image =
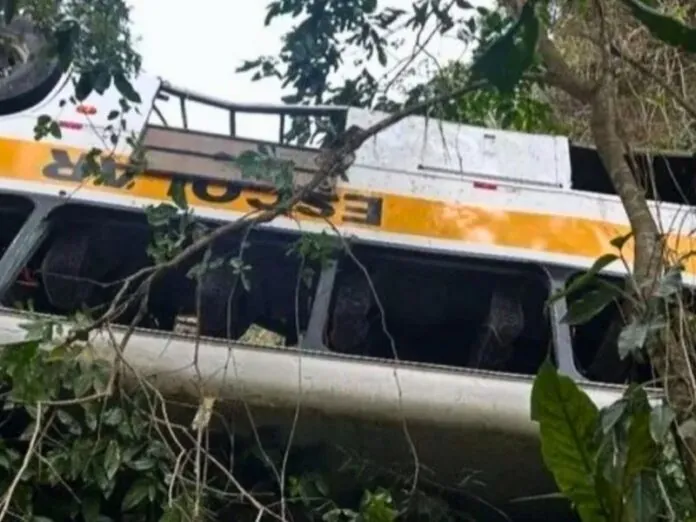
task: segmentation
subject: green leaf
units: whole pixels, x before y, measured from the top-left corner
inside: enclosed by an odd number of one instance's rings
[[[161,519],[160,517],[159,522],[182,522],[182,513],[180,508],[176,504],[169,507],[167,507],[162,514]]]
[[[75,96],[78,101],[82,101],[86,99],[91,93],[94,88],[94,83],[95,79],[92,71],[84,71],[80,76],[75,86]]]
[[[628,405],[626,399],[622,399],[615,402],[601,411],[600,415],[601,419],[601,424],[602,430],[605,435],[610,432],[623,416],[626,411]]]
[[[147,479],[141,478],[136,481],[127,492],[122,503],[122,509],[125,511],[129,510],[137,506],[147,497],[149,482]]]
[[[120,112],[116,110],[113,110],[108,113],[107,119],[111,121],[112,120],[116,119],[119,116]]]
[[[50,133],[53,137],[57,139],[61,139],[62,135],[62,132],[59,125],[57,121],[52,121],[49,125],[48,129]]]
[[[188,206],[185,189],[186,183],[182,180],[176,180],[176,179],[171,182],[170,187],[168,194],[171,198],[174,204],[179,208],[185,210],[189,207]]]
[[[155,467],[155,461],[149,458],[143,458],[133,461],[128,465],[133,469],[139,471],[145,471],[151,469]]]
[[[139,94],[135,90],[128,80],[122,73],[117,73],[119,74],[115,74],[113,78],[115,86],[121,95],[129,101],[135,103],[141,103],[141,99]]]
[[[536,0],[530,0],[525,3],[519,18],[506,32],[479,55],[472,65],[471,69],[472,79],[484,79],[503,93],[512,93],[522,78],[523,74],[530,68],[533,62],[539,33],[539,21],[536,16],[535,9]]]
[[[106,425],[111,426],[116,426],[123,422],[124,416],[122,409],[118,407],[113,407],[104,414],[103,420]]]
[[[112,480],[118,470],[121,463],[121,451],[117,441],[115,440],[111,440],[107,447],[104,458],[104,466],[108,479]]]
[[[626,515],[625,519],[637,522],[654,522],[660,519],[659,515],[661,510],[661,496],[659,490],[659,484],[657,478],[653,473],[647,472],[643,472],[633,480],[632,491],[628,492],[629,502],[627,506]]]
[[[107,66],[100,64],[95,68],[94,77],[94,89],[98,94],[103,95],[110,86],[112,79],[111,74]]]
[[[618,260],[619,256],[609,253],[610,254],[605,254],[596,259],[595,261],[588,271],[573,279],[571,283],[566,286],[566,294],[569,294],[582,288],[590,282],[605,268],[612,263]]]
[[[619,250],[621,250],[627,241],[632,237],[633,237],[633,233],[632,231],[624,235],[613,238],[610,242],[610,244]]]
[[[542,365],[534,381],[531,397],[531,419],[539,423],[543,460],[553,475],[559,488],[576,506],[584,522],[610,520],[606,500],[597,485],[595,460],[598,450],[598,446],[595,437],[599,414],[597,407],[583,391],[568,377],[559,374],[547,359]]]
[[[654,441],[658,443],[662,443],[669,430],[672,423],[676,419],[676,414],[668,404],[664,403],[652,409],[650,416],[650,431]]]
[[[657,455],[657,447],[651,433],[650,427],[651,421],[651,413],[649,409],[645,410],[641,410],[632,412],[631,420],[628,435],[628,449],[624,471],[623,490],[624,496],[630,495],[630,490],[633,486],[633,482],[639,475],[643,471],[651,466]]]
[[[92,375],[88,372],[83,372],[78,375],[75,380],[73,384],[73,390],[77,398],[84,396],[87,392],[91,390],[92,386]]]
[[[610,287],[600,287],[589,292],[582,297],[568,304],[568,310],[561,320],[561,322],[571,325],[575,325],[584,324],[603,311],[606,306],[617,298],[618,292]]]
[[[631,322],[623,327],[618,338],[618,351],[621,359],[624,359],[628,356],[634,354],[639,351],[644,347],[650,328],[649,324],[640,322],[634,317]]]
[[[82,433],[82,429],[80,425],[77,420],[73,417],[65,410],[62,409],[57,411],[57,416],[61,423],[63,423],[68,429],[71,434],[80,436]]]
[[[673,18],[662,13],[638,0],[621,0],[629,9],[635,18],[639,20],[650,32],[654,37],[667,44],[691,53],[696,53],[696,28],[688,26]]]

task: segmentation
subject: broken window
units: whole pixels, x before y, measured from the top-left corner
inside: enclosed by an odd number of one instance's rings
[[[147,313],[138,324],[143,327],[194,334],[199,328],[201,335],[267,344],[297,344],[298,333],[306,330],[319,272],[313,263],[303,261],[290,250],[297,235],[255,230],[248,234],[233,234],[215,243],[208,254],[199,254],[156,278],[147,297]],[[95,317],[105,312],[127,277],[153,264],[152,251],[154,232],[144,213],[111,210],[80,205],[69,205],[56,210],[50,217],[51,224],[48,236],[27,265],[25,272],[31,275],[33,286],[30,295],[25,295],[36,311],[60,315],[70,315],[80,311]],[[139,311],[135,303],[117,318],[118,323],[129,324]],[[242,242],[247,245],[240,260]],[[4,305],[16,304],[6,299]],[[209,227],[219,226],[208,222]]]
[[[617,342],[619,332],[626,323],[621,307],[619,293],[617,298],[613,299],[589,320],[580,324],[570,326],[571,336],[576,369],[586,378],[595,381],[611,383],[624,383],[630,378],[639,382],[645,382],[652,379],[652,373],[649,364],[643,364],[629,357],[621,361],[618,353]],[[590,281],[590,283],[571,293],[567,298],[568,308],[570,309],[582,300],[591,301],[590,292],[597,292],[606,287]],[[626,283],[622,277],[601,275],[594,277],[623,291]],[[584,273],[580,272],[570,277],[566,283],[566,288]],[[604,343],[609,343],[603,350]]]
[[[549,294],[548,279],[543,271],[533,266],[509,262],[457,258],[357,245],[353,250],[363,269],[348,256],[339,262],[326,333],[326,344],[332,351],[381,358],[392,358],[395,353],[402,360],[467,368],[477,368],[532,375],[548,354],[553,354],[550,322],[544,306]]]

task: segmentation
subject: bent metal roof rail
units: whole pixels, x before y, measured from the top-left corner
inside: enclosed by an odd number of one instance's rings
[[[275,104],[255,104],[231,102],[227,100],[210,96],[188,89],[175,86],[168,82],[162,81],[157,98],[166,101],[171,96],[178,98],[179,102],[184,129],[188,129],[188,119],[186,109],[186,101],[191,101],[224,110],[229,111],[229,133],[232,137],[236,136],[236,114],[278,115],[280,121],[278,143],[285,144],[285,125],[287,117],[319,117],[336,115],[344,119],[350,107],[346,106],[318,106]],[[167,124],[161,113],[155,106],[155,112],[165,126]]]

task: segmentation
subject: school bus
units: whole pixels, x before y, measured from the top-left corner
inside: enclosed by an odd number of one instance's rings
[[[475,493],[498,502],[551,492],[554,486],[540,459],[536,426],[529,418],[531,381],[540,364],[549,356],[561,372],[578,381],[600,407],[620,397],[623,382],[590,371],[599,344],[619,308],[611,306],[584,325],[571,327],[562,320],[569,306],[565,297],[547,306],[549,296],[589,269],[600,255],[616,251],[610,241],[630,232],[627,218],[595,150],[575,144],[562,136],[535,135],[463,125],[412,115],[361,145],[348,169],[272,222],[228,235],[213,244],[213,254],[228,259],[242,251],[250,272],[248,287],[239,283],[239,273],[228,262],[207,271],[196,281],[187,275],[203,256],[202,252],[156,279],[148,297],[149,309],[130,340],[127,358],[147,375],[163,375],[158,384],[175,394],[194,386],[193,352],[213,394],[250,405],[257,421],[286,427],[299,400],[301,412],[296,438],[299,444],[335,442],[387,462],[408,462],[415,447],[421,464],[433,470],[438,481],[456,485],[473,470],[483,487]],[[7,344],[24,337],[25,303],[31,302],[35,313],[66,317],[86,308],[101,310],[119,291],[116,282],[154,262],[148,251],[153,233],[145,211],[183,194],[197,219],[213,228],[274,205],[279,194],[268,181],[248,179],[233,158],[265,147],[294,166],[292,183],[299,188],[317,172],[318,146],[288,141],[286,131],[294,119],[326,118],[343,128],[372,125],[386,114],[359,108],[240,104],[199,94],[143,73],[132,82],[141,99],[139,109],[113,114],[121,96],[115,86],[76,103],[65,103],[73,93],[74,71],[40,75],[40,84],[20,92],[0,93],[0,341]],[[687,255],[693,248],[693,158],[676,154],[643,155],[655,175],[646,190],[653,213],[675,254],[685,256],[685,284],[694,287],[696,266]],[[343,246],[321,261],[288,254],[307,233],[333,237]],[[237,130],[239,117],[277,118],[277,140],[245,139]],[[187,107],[197,104],[229,121],[227,132],[189,127]],[[120,124],[138,135],[146,167],[134,174],[126,165],[136,150],[126,134],[109,138]],[[35,125],[42,114],[57,120],[61,135],[35,139]],[[103,150],[100,177],[85,177],[83,167],[92,149]],[[627,271],[618,260],[605,268],[601,276],[620,281]],[[124,312],[113,331],[120,340],[135,312]],[[201,338],[179,330],[183,320],[194,315]],[[281,340],[268,343],[247,334],[256,327]],[[163,115],[163,106],[180,106],[177,122]],[[92,342],[108,349],[110,338],[98,330]],[[622,251],[630,268],[633,248],[630,239]]]

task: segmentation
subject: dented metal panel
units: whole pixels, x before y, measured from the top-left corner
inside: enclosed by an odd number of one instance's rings
[[[273,188],[274,184],[269,171],[269,180],[250,179],[244,176],[242,170],[234,160],[244,152],[259,151],[259,142],[180,129],[148,125],[144,134],[143,143],[148,171],[159,173],[226,182],[234,182],[245,185]],[[310,182],[318,170],[316,159],[320,152],[308,149],[270,144],[266,148],[270,151],[272,156],[280,160],[290,161],[294,164],[293,183],[295,187],[301,187]],[[321,188],[331,191],[335,190],[335,178]]]

